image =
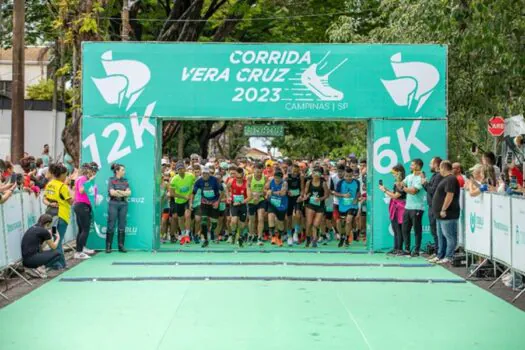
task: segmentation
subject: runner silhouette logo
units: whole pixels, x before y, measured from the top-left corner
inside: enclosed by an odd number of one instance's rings
[[[390,62],[395,75],[397,79],[391,80],[380,79],[393,100],[399,106],[406,106],[410,109],[413,108],[414,101],[418,103],[415,109],[416,114],[420,110],[431,95],[440,79],[439,71],[432,65],[427,63],[414,61],[415,62],[403,62],[401,53],[397,53],[391,56]]]
[[[101,95],[108,104],[121,106],[125,99],[127,100],[126,111],[128,111],[142,93],[150,80],[151,75],[148,66],[139,61],[131,60],[113,60],[112,51],[107,51],[101,55],[102,65],[106,73],[107,77],[101,78],[97,78],[91,77]]]
[[[309,90],[317,96],[320,101],[341,101],[344,97],[344,93],[331,87],[328,81],[329,76],[344,64],[348,59],[343,60],[327,73],[322,75],[318,75],[318,70],[322,70],[327,67],[326,59],[330,53],[329,51],[318,63],[311,64],[301,75],[301,83]]]

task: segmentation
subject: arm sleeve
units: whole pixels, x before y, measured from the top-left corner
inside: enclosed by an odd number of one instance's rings
[[[193,189],[193,194],[195,195],[198,191],[200,188],[202,182],[201,179],[198,179],[195,183]]]
[[[71,194],[67,186],[65,185],[64,185],[60,187],[60,192],[61,196],[64,200],[68,200],[71,199]]]
[[[455,177],[451,177],[447,179],[445,185],[445,192],[448,193],[455,193],[457,188],[459,185],[457,180]]]
[[[109,192],[109,191],[114,190],[115,190],[115,187],[111,180],[108,181],[108,194]]]
[[[421,177],[419,176],[415,176],[414,178],[413,187],[418,190],[421,190],[423,187],[422,188]]]

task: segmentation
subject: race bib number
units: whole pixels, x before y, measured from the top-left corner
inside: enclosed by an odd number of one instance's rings
[[[226,203],[222,202],[219,204],[219,211],[225,211],[226,207]]]
[[[314,205],[319,206],[320,204],[319,198],[314,196],[311,196],[309,200],[310,204]]]
[[[242,195],[234,195],[233,198],[234,203],[242,203],[244,200],[244,196]]]
[[[300,189],[295,189],[288,191],[290,192],[290,196],[292,197],[296,197],[300,195]]]
[[[203,193],[204,197],[210,199],[215,197],[215,192],[212,190],[204,190]]]
[[[333,205],[331,202],[330,204],[326,204],[326,211],[328,212],[332,212],[333,210]]]
[[[344,206],[348,206],[352,205],[352,203],[354,199],[352,198],[344,198],[342,199],[342,203]]]
[[[270,202],[273,206],[278,208],[279,207],[281,206],[281,198],[273,196],[272,196],[270,200]]]
[[[180,188],[180,192],[183,193],[189,192],[190,188],[187,186],[182,187]]]

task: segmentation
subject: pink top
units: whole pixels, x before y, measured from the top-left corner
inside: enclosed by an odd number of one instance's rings
[[[75,182],[75,203],[84,203],[90,205],[91,205],[90,201],[86,192],[82,193],[79,192],[80,187],[85,185],[85,184],[88,180],[86,176],[80,176]]]

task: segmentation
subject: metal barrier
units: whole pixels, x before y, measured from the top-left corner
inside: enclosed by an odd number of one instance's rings
[[[467,254],[467,262],[469,253],[484,258],[476,269],[469,274],[468,278],[472,277],[475,273],[490,261],[498,263],[506,267],[502,273],[488,288],[492,288],[505,274],[509,272],[525,275],[525,198],[521,196],[510,196],[497,193],[484,193],[476,197],[472,197],[466,192],[464,196],[463,209],[464,225],[458,235],[464,234],[464,247]],[[514,298],[513,302],[525,293],[525,289]],[[495,273],[498,267],[494,264]]]
[[[44,196],[37,197],[26,192],[14,194],[10,199],[0,206],[0,271],[9,270],[16,274],[28,284],[33,284],[17,271],[17,267],[22,263],[22,257],[21,244],[24,233],[37,222],[38,218],[45,212],[45,206],[42,201]],[[70,222],[64,238],[63,245],[73,250],[71,243],[76,240],[78,229],[75,216],[72,209]],[[1,297],[7,298],[4,294],[0,293]]]

